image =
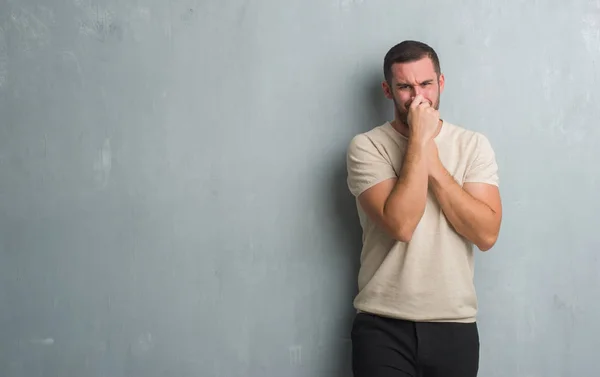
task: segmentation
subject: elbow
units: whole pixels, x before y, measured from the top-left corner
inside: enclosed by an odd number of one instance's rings
[[[401,242],[406,243],[410,242],[420,221],[424,211],[424,210],[414,216],[410,216],[394,217],[389,216],[387,222],[388,228],[390,232],[391,237],[396,240]]]
[[[483,252],[490,251],[496,243],[498,236],[497,234],[492,234],[481,238],[476,244],[477,247]]]
[[[409,218],[399,219],[395,221],[392,226],[392,237],[398,241],[405,243],[411,242],[413,236],[420,221],[422,213],[416,218]]]
[[[500,231],[501,218],[498,215],[494,224],[490,224],[488,228],[481,232],[478,242],[476,242],[476,245],[481,251],[486,252],[494,247],[498,239]]]
[[[406,243],[410,242],[412,238],[414,232],[414,228],[410,228],[405,226],[397,226],[393,236],[396,240],[401,242]]]

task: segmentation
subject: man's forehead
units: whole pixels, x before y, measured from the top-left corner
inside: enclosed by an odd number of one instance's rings
[[[399,63],[395,63],[391,68],[393,77],[396,81],[403,82],[407,81],[414,82],[422,82],[430,80],[435,80],[437,76],[435,69],[431,60],[427,58],[415,62]]]
[[[403,71],[410,70],[415,71],[413,70],[424,71],[430,71],[435,72],[435,68],[433,63],[431,59],[426,57],[419,60],[407,62],[395,63],[391,67],[392,71]]]

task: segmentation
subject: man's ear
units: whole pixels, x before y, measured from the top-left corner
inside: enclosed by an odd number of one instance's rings
[[[443,74],[440,74],[438,81],[439,81],[440,93],[444,90],[445,78]]]
[[[385,97],[389,99],[393,99],[392,90],[388,82],[384,80],[382,83],[382,87]]]

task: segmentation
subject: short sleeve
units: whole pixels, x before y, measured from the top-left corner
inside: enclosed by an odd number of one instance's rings
[[[477,133],[477,141],[476,148],[473,154],[473,158],[469,166],[465,176],[464,182],[485,183],[498,186],[499,182],[498,167],[494,151],[487,137],[480,133]]]
[[[347,182],[350,192],[357,197],[369,188],[385,180],[392,178],[396,178],[397,176],[390,162],[382,155],[374,144],[366,134],[359,134],[352,139],[347,150]]]

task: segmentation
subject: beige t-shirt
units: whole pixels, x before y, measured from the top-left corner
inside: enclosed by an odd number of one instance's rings
[[[443,322],[474,322],[477,314],[477,299],[473,281],[474,274],[473,245],[454,231],[430,190],[424,213],[409,243],[394,240],[365,214],[357,199],[356,203],[363,234],[363,244],[358,282],[359,291],[353,304],[357,310],[394,318],[418,321]],[[384,180],[398,176],[408,140],[387,122],[369,131],[356,135],[349,145],[347,154],[348,187],[356,198],[367,189]],[[435,140],[442,163],[460,185],[466,182],[480,182],[497,185],[499,180],[494,152],[487,138],[482,134],[443,121],[441,129]]]

